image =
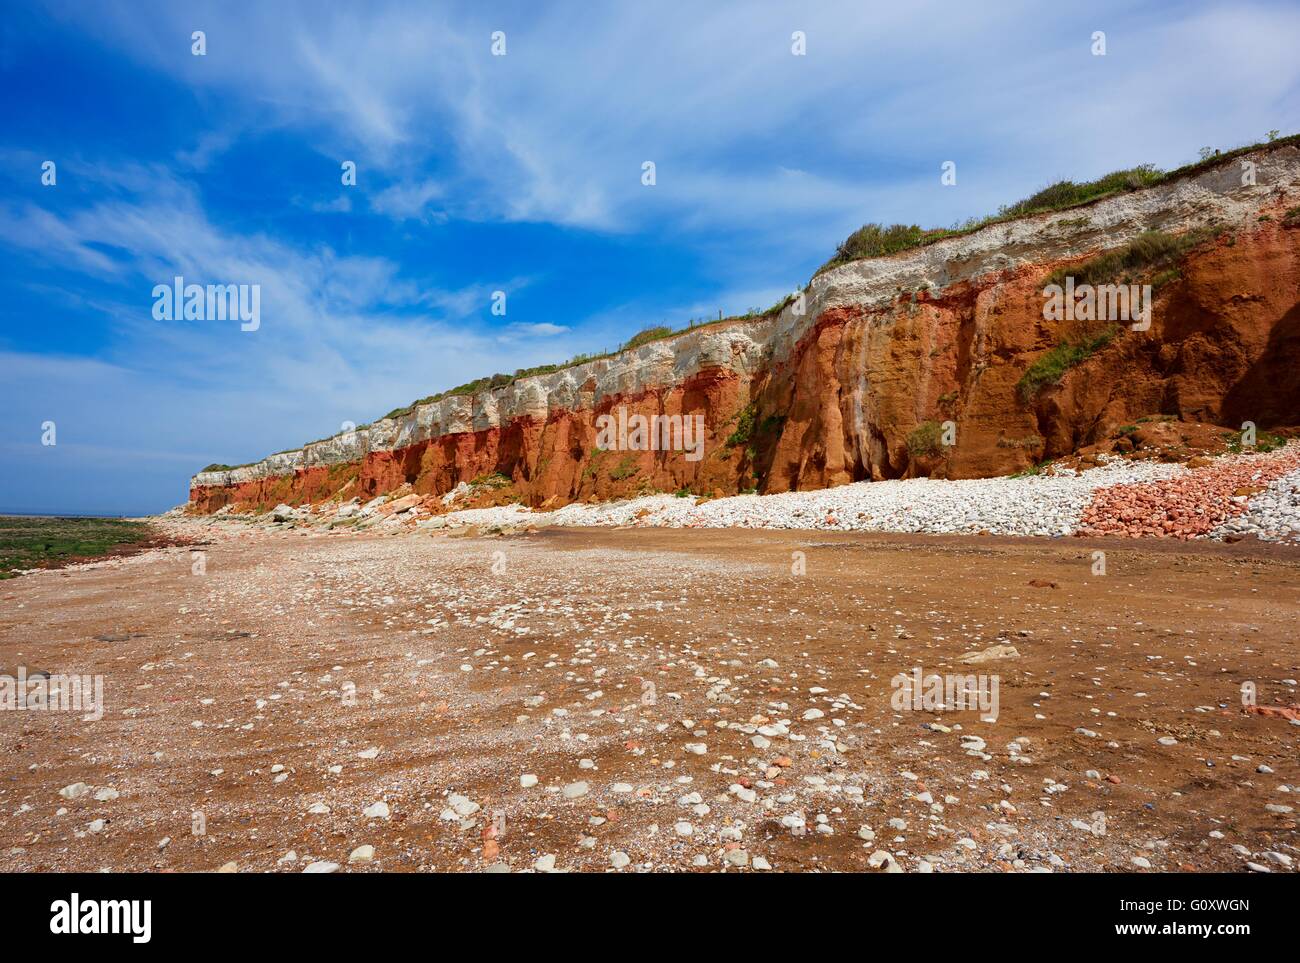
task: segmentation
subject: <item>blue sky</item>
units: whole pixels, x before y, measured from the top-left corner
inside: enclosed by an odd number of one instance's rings
[[[1194,159],[1201,145],[1229,147],[1300,129],[1300,9],[1289,3],[1097,3],[1076,14],[1055,3],[435,3],[147,2],[10,5],[0,28],[0,412],[0,511],[134,513],[158,511],[185,500],[189,475],[210,462],[242,463],[375,418],[414,399],[479,376],[614,347],[644,326],[766,307],[805,281],[845,235],[867,220],[945,225],[993,210],[1063,176],[1081,179],[1146,161],[1168,168]],[[259,283],[262,325],[253,333],[225,321],[155,321],[151,290],[178,274],[195,283]],[[340,163],[357,163],[357,185],[342,186]],[[943,161],[957,163],[957,185],[940,185]],[[506,316],[491,314],[494,290],[507,291]],[[505,32],[506,56],[491,56],[491,34]],[[41,185],[43,161],[56,162],[57,184]],[[791,55],[794,30],[806,33],[807,55]],[[206,56],[191,53],[193,31],[205,31]],[[57,445],[40,444],[45,421],[56,423]],[[1096,30],[1106,32],[1106,56],[1090,53]],[[645,160],[656,163],[657,184],[640,183]]]

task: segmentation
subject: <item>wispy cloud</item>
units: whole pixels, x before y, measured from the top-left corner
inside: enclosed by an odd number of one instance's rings
[[[549,337],[562,334],[570,330],[567,326],[544,322],[536,323],[515,322],[508,325],[506,329],[506,334],[498,340],[511,340],[511,336],[536,337]]]
[[[925,0],[910,4],[817,3],[477,4],[294,2],[53,1],[32,77],[11,78],[39,108],[0,136],[0,242],[7,256],[6,285],[65,326],[43,340],[0,329],[0,345],[41,344],[1,354],[2,445],[21,445],[25,461],[0,464],[0,504],[57,487],[56,458],[91,492],[107,471],[128,492],[132,479],[101,451],[210,452],[213,459],[241,462],[369,418],[441,387],[619,344],[640,327],[770,306],[802,281],[850,230],[869,220],[944,224],[985,213],[1058,177],[1086,177],[1146,160],[1172,167],[1206,144],[1225,146],[1300,127],[1300,62],[1294,55],[1300,10],[1289,2],[1098,3],[1079,13],[1018,0],[989,6]],[[263,325],[257,333],[209,322],[155,322],[149,292],[178,273],[193,281],[261,284]],[[126,103],[125,117],[82,127],[61,153],[59,193],[32,193],[33,173],[64,126],[93,119],[112,93]],[[89,71],[64,90],[42,71],[48,47]],[[67,446],[31,453],[33,427],[50,417],[66,425]],[[153,490],[184,493],[173,466],[154,459]],[[77,330],[94,328],[93,358],[76,358]],[[494,291],[510,292],[509,316],[489,314]],[[957,187],[940,186],[940,163],[958,163]],[[357,186],[338,183],[342,160],[358,163]],[[1107,56],[1090,56],[1092,31],[1107,31]],[[191,31],[207,32],[207,56],[190,55]],[[158,92],[175,114],[135,108]],[[491,33],[506,32],[507,56],[492,56]],[[791,54],[793,31],[806,34],[806,56]],[[655,186],[642,184],[643,162],[656,163]]]
[[[1300,27],[1300,11],[1282,4],[1176,6],[1108,4],[1048,24],[1037,4],[970,5],[927,0],[893,7],[827,3],[795,11],[783,3],[585,7],[513,5],[491,10],[468,4],[443,7],[386,2],[351,6],[287,3],[232,9],[220,4],[156,5],[142,24],[139,3],[117,3],[92,17],[96,31],[125,51],[194,85],[236,97],[260,115],[318,134],[323,152],[355,149],[390,182],[374,195],[373,207],[401,220],[422,216],[429,201],[444,198],[449,216],[547,222],[625,231],[669,216],[696,230],[770,224],[786,217],[837,217],[849,207],[864,219],[870,187],[894,181],[912,163],[935,185],[941,159],[969,163],[967,196],[992,192],[1037,176],[1044,154],[1064,168],[1112,164],[1118,140],[1132,153],[1166,153],[1189,127],[1221,138],[1226,121],[1254,134],[1298,115],[1292,98],[1300,72],[1289,41]],[[943,211],[961,195],[930,190],[908,198],[917,215]],[[199,23],[209,30],[209,55],[195,59],[176,41]],[[447,183],[435,185],[420,170],[434,156],[447,167]],[[1108,57],[1090,56],[1090,34],[1097,28],[1109,32]],[[639,183],[644,160],[658,163],[660,180],[653,192]],[[492,57],[489,36],[496,29],[507,34],[507,56]],[[808,37],[805,57],[790,53],[794,29]],[[1061,136],[1065,128],[1110,136]],[[1039,163],[1007,163],[1017,153]],[[1023,114],[1037,104],[1038,121]]]
[[[387,215],[397,220],[425,220],[429,219],[446,220],[446,215],[439,212],[429,211],[428,207],[431,202],[444,197],[445,191],[443,186],[432,180],[417,182],[400,182],[392,184],[375,194],[371,201],[371,208],[376,212]]]
[[[338,430],[345,421],[363,423],[440,385],[456,384],[482,372],[536,363],[526,344],[502,343],[477,316],[486,316],[491,294],[483,285],[446,290],[408,273],[386,257],[341,255],[324,245],[300,247],[266,235],[232,233],[212,223],[193,190],[175,179],[140,196],[114,196],[61,216],[30,205],[0,209],[0,240],[34,261],[64,255],[72,268],[107,279],[108,287],[96,299],[81,299],[86,308],[105,316],[113,337],[100,360],[17,353],[0,354],[0,368],[7,372],[0,395],[9,417],[0,439],[23,457],[23,480],[56,462],[85,482],[131,471],[158,478],[169,477],[174,502],[184,498],[184,480],[207,460],[151,457],[131,467],[105,451],[208,451],[210,459],[242,462]],[[179,275],[192,283],[247,283],[261,286],[262,324],[256,332],[243,332],[236,321],[156,321],[152,315],[152,288]],[[33,448],[46,419],[61,426],[58,450]],[[8,493],[0,484],[0,505],[31,508],[15,493]],[[125,491],[134,490],[123,476],[114,482]],[[533,335],[563,332],[541,325]]]

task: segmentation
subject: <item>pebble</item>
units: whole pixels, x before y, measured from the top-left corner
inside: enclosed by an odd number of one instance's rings
[[[480,809],[480,805],[463,795],[452,793],[448,799],[448,804],[451,811],[457,816],[462,818],[466,818],[472,815]]]
[[[1300,478],[1300,445],[1291,443],[1281,450],[1266,454],[1247,454],[1225,457],[1208,466],[1179,472],[1176,477],[1116,486],[1097,492],[1079,524],[1079,533],[1090,536],[1105,535],[1170,537],[1182,539],[1207,536],[1258,534],[1278,538],[1292,535],[1290,524],[1300,500],[1292,483],[1281,479]],[[1235,491],[1262,485],[1266,488],[1249,500],[1256,512],[1249,511],[1246,498],[1237,499]]]
[[[868,866],[873,869],[879,869],[883,867],[888,871],[893,867],[894,871],[898,871],[897,864],[893,855],[887,851],[881,850],[875,850],[868,858]]]
[[[462,510],[442,516],[448,525],[517,526],[539,518],[547,525],[799,529],[1014,535],[1061,536],[1075,533],[1098,490],[1114,486],[1167,481],[1189,473],[1184,466],[1118,459],[1081,473],[1067,469],[1016,478],[949,480],[922,478],[860,482],[812,491],[714,498],[697,505],[695,496],[651,495],[617,502],[573,503],[550,512],[536,513],[521,505]]]
[[[1234,517],[1230,517],[1213,530],[1211,537],[1222,538],[1229,535],[1241,536],[1252,535],[1266,541],[1300,540],[1300,470],[1294,470],[1270,481],[1262,491],[1250,496],[1246,509]]]

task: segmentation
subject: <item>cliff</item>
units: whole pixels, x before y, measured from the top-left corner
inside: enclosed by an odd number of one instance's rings
[[[417,494],[442,495],[463,482],[493,476],[496,497],[547,506],[655,491],[772,492],[833,486],[857,480],[911,477],[973,478],[1013,473],[1097,443],[1142,416],[1158,413],[1239,428],[1244,420],[1265,428],[1300,424],[1300,149],[1288,144],[1253,151],[1254,184],[1244,184],[1240,157],[1182,177],[1066,210],[997,223],[901,253],[843,264],[814,278],[802,297],[772,315],[703,327],[624,352],[471,395],[451,396],[342,435],[239,468],[198,473],[191,481],[191,509],[208,513],[229,504],[252,509],[379,494],[407,485]],[[1044,286],[1075,273],[1084,278],[1151,285],[1155,297],[1149,330],[1044,317]],[[603,450],[597,443],[602,417],[623,410],[630,414],[703,417],[703,458],[678,450]]]

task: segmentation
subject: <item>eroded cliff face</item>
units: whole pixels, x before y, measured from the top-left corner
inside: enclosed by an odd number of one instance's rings
[[[409,414],[230,471],[199,473],[191,483],[192,509],[257,508],[380,494],[409,484],[416,493],[439,495],[472,480],[492,477],[499,496],[538,506],[685,489],[704,494],[821,488],[860,480],[915,476],[970,478],[1012,473],[1092,444],[1142,416],[1159,413],[1235,427],[1252,420],[1260,429],[1300,424],[1300,217],[1287,214],[1300,204],[1300,151],[1289,146],[1254,154],[1255,184],[1243,185],[1239,159],[1191,177],[1065,211],[999,224],[896,256],[849,263],[814,278],[803,299],[773,316],[701,328],[609,358],[516,382],[505,388],[422,405]],[[1075,334],[1074,322],[1044,319],[1044,287],[1049,275],[1123,246],[1149,230],[1206,236],[1162,276],[1147,332],[1118,326],[1113,340],[1029,398],[1016,389],[1030,364]],[[623,415],[702,417],[703,458],[681,450],[602,450],[599,417]],[[926,447],[916,437],[946,424],[952,444]]]

